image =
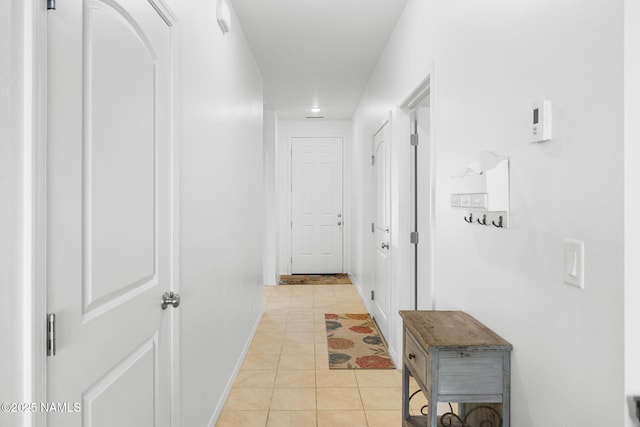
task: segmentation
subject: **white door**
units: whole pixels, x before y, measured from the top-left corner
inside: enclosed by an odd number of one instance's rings
[[[388,339],[389,335],[390,301],[390,293],[391,289],[390,280],[391,269],[390,248],[390,163],[389,159],[390,145],[390,126],[387,122],[374,136],[374,172],[375,192],[374,197],[375,203],[374,238],[375,249],[373,287],[373,298],[372,313],[384,337]]]
[[[69,410],[47,414],[48,427],[162,427],[170,425],[171,411],[170,393],[172,324],[177,308],[160,309],[162,292],[172,290],[172,184],[172,106],[173,34],[168,13],[161,4],[145,0],[85,0],[81,1],[59,1],[57,9],[49,14],[48,181],[48,292],[47,299],[48,311],[56,314],[57,354],[47,359],[47,401],[70,403]]]
[[[342,138],[335,137],[297,138],[292,138],[292,186],[291,190],[292,230],[292,247],[291,268],[292,274],[319,274],[343,272],[343,233],[342,190],[343,186],[342,163]]]

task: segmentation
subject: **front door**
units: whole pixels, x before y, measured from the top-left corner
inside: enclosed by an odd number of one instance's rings
[[[390,142],[390,126],[387,122],[374,136],[373,143],[374,147],[374,172],[375,192],[374,196],[375,202],[374,243],[375,258],[374,256],[373,298],[372,313],[384,337],[388,339],[389,335],[390,301],[390,293],[391,289],[390,280],[391,269],[390,246],[390,164],[389,160]]]
[[[292,274],[343,273],[343,227],[344,221],[342,209],[342,137],[297,137],[292,139],[291,211],[292,217],[292,247],[291,268]]]
[[[59,1],[57,9],[49,14],[48,31],[49,88],[48,101],[48,198],[47,299],[48,311],[56,314],[57,354],[47,360],[47,400],[67,403],[68,407],[47,414],[48,427],[165,427],[170,425],[171,413],[171,330],[177,308],[160,309],[162,293],[173,289],[172,192],[173,185],[172,128],[173,30],[169,13],[161,2],[134,0]]]

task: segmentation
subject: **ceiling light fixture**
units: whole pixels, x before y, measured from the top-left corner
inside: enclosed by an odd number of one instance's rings
[[[312,107],[311,109],[310,107],[310,112],[316,114],[320,112],[322,110],[318,107]]]

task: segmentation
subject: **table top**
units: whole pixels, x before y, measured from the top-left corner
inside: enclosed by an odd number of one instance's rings
[[[470,315],[462,311],[407,311],[403,310],[399,312],[404,321],[404,325],[427,351],[431,348],[436,349],[455,349],[512,350],[512,345]]]

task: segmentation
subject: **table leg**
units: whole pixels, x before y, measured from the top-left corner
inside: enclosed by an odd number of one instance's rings
[[[409,401],[410,395],[410,388],[409,386],[410,382],[409,378],[410,376],[408,368],[403,363],[403,376],[402,387],[403,387],[402,391],[403,401],[402,405],[403,411],[403,419],[408,420],[410,416],[410,405]]]

